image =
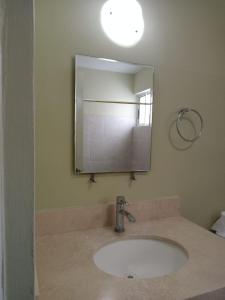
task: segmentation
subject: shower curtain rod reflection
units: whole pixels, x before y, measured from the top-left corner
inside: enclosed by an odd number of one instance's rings
[[[126,104],[141,105],[151,105],[154,103],[146,103],[134,102],[118,101],[114,101],[108,100],[110,101],[104,100],[85,99],[82,101],[87,102],[101,103],[110,104]]]

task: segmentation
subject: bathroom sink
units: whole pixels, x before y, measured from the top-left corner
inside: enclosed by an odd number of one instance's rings
[[[133,239],[129,239],[114,242],[99,249],[94,256],[94,261],[98,268],[107,273],[118,277],[133,278],[151,278],[166,275],[174,272],[178,270],[187,262],[188,258],[186,251],[181,246],[170,240],[158,238],[137,238]]]

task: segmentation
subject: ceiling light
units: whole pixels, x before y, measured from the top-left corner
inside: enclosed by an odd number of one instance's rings
[[[144,29],[144,21],[142,13],[142,9],[138,1],[134,0],[108,0],[103,4],[101,11],[101,24],[104,31],[108,38],[117,44],[124,47],[129,47],[134,45],[138,43],[143,35]]]

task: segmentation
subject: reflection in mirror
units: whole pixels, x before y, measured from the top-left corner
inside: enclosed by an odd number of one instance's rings
[[[75,94],[75,168],[77,173],[94,173],[146,171],[150,170],[151,131],[152,123],[153,91],[153,67],[121,62],[113,60],[76,55]]]

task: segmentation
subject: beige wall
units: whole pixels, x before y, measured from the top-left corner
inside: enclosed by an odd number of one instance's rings
[[[148,80],[152,78],[153,78],[153,70],[151,69],[144,69],[135,74],[134,85],[134,91],[135,93],[139,93],[153,88],[153,80]]]
[[[136,102],[136,96],[134,93],[134,75],[116,72],[89,69],[78,67],[76,76],[77,84],[77,91],[80,90],[76,97],[82,100],[89,99],[93,100],[108,101]],[[84,114],[92,114],[105,115],[110,113],[110,115],[122,116],[126,116],[136,118],[137,110],[136,106],[132,105],[99,104],[93,103],[88,102],[83,104]],[[149,77],[151,80],[152,76]]]
[[[97,203],[112,202],[118,194],[124,194],[128,200],[144,199],[177,194],[183,198],[182,206],[185,216],[203,225],[208,225],[225,206],[225,179],[224,175],[225,155],[225,141],[224,137],[225,121],[224,115],[225,107],[225,54],[225,20],[224,16],[225,0],[139,0],[143,7],[145,22],[145,31],[142,41],[133,48],[123,48],[111,43],[100,29],[99,13],[103,0],[36,0],[36,172],[36,187],[37,209],[45,209],[86,205],[93,205]],[[102,57],[110,57],[115,59],[151,65],[155,67],[152,155],[152,170],[147,174],[137,175],[137,181],[130,185],[127,174],[105,175],[96,176],[97,184],[90,186],[88,182],[88,176],[77,176],[73,174],[73,158],[74,59],[74,54],[81,54]],[[184,106],[194,107],[200,111],[205,121],[204,135],[192,147],[185,151],[179,151],[172,146],[168,136],[169,128],[177,110]],[[178,139],[173,134],[171,139]]]
[[[106,71],[89,69],[83,68],[78,68],[77,71],[82,74],[82,82],[79,83],[82,85],[83,93],[83,99],[99,100],[110,101],[134,101],[136,100],[134,92],[133,93],[134,87],[134,76],[131,74],[127,74],[123,73]]]

